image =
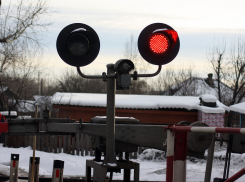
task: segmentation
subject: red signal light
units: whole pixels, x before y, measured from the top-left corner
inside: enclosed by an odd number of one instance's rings
[[[143,29],[139,36],[138,41],[138,48],[141,55],[146,61],[152,64],[157,65],[163,65],[168,63],[172,61],[177,55],[179,51],[180,45],[178,34],[173,28],[166,24],[160,23],[156,23],[149,25]]]
[[[156,33],[152,34],[149,38],[149,42],[148,40],[150,50],[157,54],[161,54],[166,52],[168,49],[170,45],[169,42],[168,38],[163,34],[159,33]]]

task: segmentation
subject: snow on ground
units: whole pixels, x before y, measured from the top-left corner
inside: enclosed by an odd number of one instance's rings
[[[86,159],[93,159],[93,157],[87,156],[76,156],[60,153],[62,154],[45,153],[47,152],[36,151],[36,156],[40,158],[40,175],[52,175],[53,160],[61,160],[65,161],[64,175],[75,176],[85,176],[85,167]],[[159,150],[149,149],[137,158],[135,161],[140,163],[140,180],[157,181],[165,181],[166,177],[166,159],[162,156],[164,156],[164,152],[161,153]],[[16,154],[20,154],[19,168],[27,172],[29,167],[29,157],[32,156],[32,152],[31,147],[23,148],[7,148],[0,145],[0,172],[7,174],[9,173],[10,159],[11,153]],[[206,165],[206,161],[202,159],[189,158],[187,162],[187,182],[203,182],[204,178]],[[223,174],[224,166],[225,151],[224,148],[215,151],[214,160],[213,164],[212,181],[214,177],[222,178]],[[245,163],[245,154],[232,154],[231,159],[230,176],[234,174],[244,167]],[[114,174],[113,179],[121,179],[124,177],[119,173]],[[245,176],[244,176],[237,180],[237,182],[245,182]]]

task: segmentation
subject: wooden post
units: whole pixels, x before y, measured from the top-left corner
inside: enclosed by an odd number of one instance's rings
[[[84,156],[84,135],[82,132],[80,135],[80,144],[81,156]]]
[[[45,143],[45,139],[44,136],[39,136],[40,138],[40,151],[45,151],[45,145],[44,147]],[[39,124],[40,126],[41,131],[45,130],[44,129],[44,125],[45,125],[43,122]]]
[[[10,174],[9,181],[12,182],[18,182],[18,176],[19,160],[19,154],[11,154],[11,161],[10,170]]]
[[[137,159],[138,156],[136,155],[139,153],[135,152],[134,151],[133,159]]]
[[[35,164],[35,157],[36,143],[36,135],[34,135],[33,138],[33,154],[32,167],[32,171],[31,182],[34,182],[34,178]],[[35,118],[39,117],[38,116],[38,105],[36,105]]]
[[[72,146],[71,151],[72,149],[72,155],[75,155],[75,137],[71,137],[72,143],[71,141]]]
[[[45,135],[43,136],[44,140],[44,150],[42,151],[49,152],[48,150],[49,146],[49,141],[48,143],[49,135]]]
[[[80,136],[78,132],[76,135],[76,155],[80,156],[79,155],[80,148],[79,143],[79,136]]]
[[[89,140],[89,146],[90,156],[94,156],[94,151],[91,146],[92,143],[91,138],[90,136],[88,142]]]
[[[67,146],[68,144],[67,149],[67,154],[71,154],[71,136],[69,136],[71,135],[67,136],[68,139]]]
[[[53,153],[53,147],[54,149],[53,141],[54,135],[49,135],[50,139],[50,152]]]
[[[62,153],[62,150],[61,152],[62,148],[62,136],[60,135],[58,136],[59,146],[59,153]]]
[[[33,169],[32,163],[33,165],[32,161],[33,163],[33,157],[30,157],[29,169],[28,182],[31,182],[32,178],[32,176],[34,176],[34,179],[35,182],[39,182],[39,169],[40,159],[39,157],[35,157],[34,161],[35,161],[34,171],[34,175],[33,174],[32,171],[33,173],[32,169]]]
[[[58,160],[54,160],[53,166],[52,181],[53,182],[63,182],[63,177],[64,165],[64,161]]]
[[[58,153],[57,149],[58,147],[58,143],[57,145],[58,139],[57,141],[58,136],[56,134],[54,137],[54,153]]]
[[[143,148],[142,147],[138,147],[138,152],[140,155],[143,151]]]
[[[67,136],[65,135],[63,135],[63,153],[67,153]]]
[[[40,136],[36,136],[36,149],[40,151]]]
[[[88,154],[88,144],[89,146],[88,139],[88,135],[86,135],[88,134],[84,135],[84,142],[85,148],[84,146],[85,150],[85,156],[89,155]]]

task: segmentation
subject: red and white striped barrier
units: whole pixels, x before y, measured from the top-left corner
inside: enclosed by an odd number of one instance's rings
[[[239,128],[217,127],[204,127],[192,126],[194,127],[186,126],[181,126],[169,125],[168,127],[164,127],[167,129],[167,161],[166,178],[166,182],[186,182],[186,168],[187,146],[187,132],[209,133],[230,133],[245,134],[245,128]],[[231,182],[239,178],[243,175],[245,174],[245,168],[244,168],[234,175],[225,181],[227,182]]]
[[[186,182],[186,165],[187,147],[187,133],[185,132],[178,132],[174,133],[170,130],[167,130],[167,161],[166,178],[166,182]]]
[[[220,127],[201,127],[193,126],[195,127],[183,126],[171,126],[167,128],[174,131],[185,132],[197,132],[214,133],[236,133],[245,134],[245,128],[236,128]]]
[[[174,156],[173,173],[173,182],[186,182],[186,167],[187,149],[187,133],[185,132],[176,132],[175,135],[175,145]]]
[[[166,175],[166,182],[173,182],[173,169],[174,153],[174,135],[172,131],[171,130],[167,130],[167,158]]]

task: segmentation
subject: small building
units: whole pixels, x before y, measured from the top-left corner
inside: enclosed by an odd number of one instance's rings
[[[202,113],[206,113],[209,117],[210,115],[209,120],[213,122],[212,117],[219,118],[221,123],[224,123],[224,118],[225,112],[229,112],[229,108],[223,104],[218,101],[214,96],[210,95],[203,96],[202,102],[200,102],[200,97],[194,96],[170,96],[148,95],[128,95],[116,94],[116,99],[115,103],[116,111],[115,115],[119,117],[132,117],[138,119],[140,123],[151,124],[176,124],[181,121],[185,121],[194,122],[200,120],[204,121],[207,117]],[[98,116],[106,116],[106,110],[107,94],[74,93],[62,93],[58,92],[53,95],[53,108],[58,109],[58,118],[65,118],[69,116],[69,118],[78,120],[81,119],[85,122],[89,122],[93,117]],[[209,101],[211,97],[211,102],[215,102],[215,106],[205,106]],[[218,120],[216,118],[215,122]]]
[[[241,103],[235,104],[230,106],[229,109],[230,107],[230,111],[234,113],[233,116],[233,120],[235,120],[235,124],[236,122],[238,126],[238,123],[240,127],[245,127],[245,102],[243,102]]]

